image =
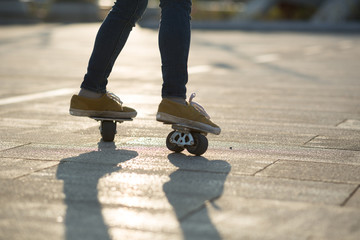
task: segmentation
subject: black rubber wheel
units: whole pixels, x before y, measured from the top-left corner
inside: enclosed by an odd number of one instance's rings
[[[169,133],[166,139],[166,145],[169,150],[178,153],[182,152],[184,149],[184,147],[179,146],[176,144],[170,142],[170,140],[171,136],[176,132],[174,131],[173,131]]]
[[[207,137],[199,133],[191,133],[194,139],[194,145],[190,146],[186,146],[186,148],[188,151],[188,152],[197,156],[199,156],[205,153],[208,147],[208,142]]]
[[[116,132],[116,122],[112,121],[101,121],[101,125],[100,130],[102,138],[104,142],[111,142],[114,140]]]

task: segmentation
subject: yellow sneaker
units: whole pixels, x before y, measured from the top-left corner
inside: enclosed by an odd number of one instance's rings
[[[134,109],[128,107],[122,106],[121,100],[113,93],[108,92],[99,98],[89,98],[77,95],[73,95],[71,99],[70,107],[69,111],[71,115],[78,116],[97,117],[120,118],[132,118],[136,117],[137,113]]]
[[[186,105],[172,101],[168,99],[163,99],[158,107],[158,111],[156,116],[156,120],[161,122],[173,124],[181,124],[200,129],[213,134],[219,135],[221,131],[220,127],[215,124],[211,121],[209,116],[202,107],[198,104],[192,101],[196,94],[192,94],[190,101]]]

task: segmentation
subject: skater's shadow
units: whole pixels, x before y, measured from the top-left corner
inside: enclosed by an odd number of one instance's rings
[[[220,235],[215,225],[211,220],[209,215],[208,208],[209,204],[218,211],[222,210],[215,204],[215,200],[221,197],[226,179],[231,169],[231,165],[225,161],[221,160],[216,160],[210,161],[203,157],[191,157],[180,154],[170,154],[168,157],[169,161],[179,169],[169,175],[170,180],[164,184],[163,189],[168,200],[174,210],[182,231],[184,239],[221,239]]]
[[[56,173],[57,178],[63,180],[63,190],[65,195],[66,213],[64,221],[66,234],[65,239],[69,240],[78,239],[95,239],[110,240],[107,226],[102,215],[102,207],[98,197],[98,186],[99,180],[103,177],[120,171],[121,167],[119,164],[134,158],[138,155],[136,151],[120,150],[116,150],[115,143],[109,143],[99,142],[97,151],[88,152],[75,157],[68,158],[61,160]]]

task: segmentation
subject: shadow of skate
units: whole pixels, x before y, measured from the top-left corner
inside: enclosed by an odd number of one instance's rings
[[[105,222],[102,213],[102,207],[98,197],[98,184],[100,179],[107,175],[121,171],[119,164],[134,158],[138,155],[136,151],[121,150],[117,150],[114,142],[110,143],[98,142],[98,151],[93,151],[88,153],[80,154],[79,156],[68,158],[61,160],[57,170],[57,178],[63,180],[64,185],[63,190],[65,195],[66,213],[64,221],[66,234],[65,239],[69,240],[78,239],[97,239],[106,240],[111,239],[108,232],[108,227]]]
[[[217,210],[222,211],[215,203],[215,200],[221,197],[227,176],[231,169],[231,165],[225,161],[221,160],[214,160],[210,161],[203,157],[193,157],[180,154],[171,154],[167,156],[171,163],[179,169],[169,175],[170,180],[164,184],[163,189],[168,200],[174,210],[182,231],[184,239],[222,239],[215,225],[211,220],[208,210],[208,203]]]

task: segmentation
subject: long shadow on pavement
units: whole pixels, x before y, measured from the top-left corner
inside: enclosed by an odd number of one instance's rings
[[[170,180],[164,184],[163,189],[169,202],[172,206],[176,214],[178,220],[180,224],[184,239],[222,239],[215,225],[210,218],[207,207],[209,202],[215,208],[220,211],[222,210],[215,205],[215,200],[221,197],[226,179],[231,169],[231,165],[225,161],[221,160],[214,160],[210,161],[203,157],[192,157],[181,154],[170,154],[168,157],[169,161],[179,169],[170,174]]]
[[[111,239],[108,232],[108,228],[104,220],[101,209],[101,204],[98,198],[98,184],[100,179],[105,176],[115,172],[119,172],[121,168],[118,164],[134,158],[138,155],[136,151],[120,150],[116,150],[115,143],[105,143],[101,142],[98,144],[99,150],[81,154],[79,156],[68,158],[61,160],[57,170],[57,178],[63,180],[64,184],[65,203],[67,207],[65,220],[66,236],[66,240],[85,239],[96,239],[107,240]]]

